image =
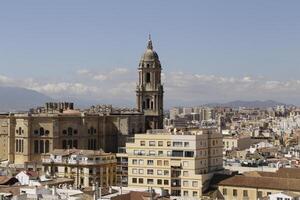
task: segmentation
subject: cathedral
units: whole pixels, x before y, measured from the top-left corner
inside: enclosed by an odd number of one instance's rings
[[[136,108],[132,109],[123,109],[115,108],[110,105],[97,105],[85,110],[75,109],[73,103],[64,102],[60,103],[50,102],[43,107],[36,108],[26,112],[9,113],[0,115],[0,160],[9,160],[11,163],[22,164],[29,162],[41,161],[42,157],[47,155],[55,149],[64,149],[71,148],[97,150],[100,148],[107,152],[117,152],[119,147],[124,146],[128,138],[133,137],[134,134],[143,133],[148,129],[158,129],[163,128],[163,86],[161,83],[161,66],[158,55],[154,50],[150,36],[146,50],[140,60],[138,68],[138,84],[136,88]]]

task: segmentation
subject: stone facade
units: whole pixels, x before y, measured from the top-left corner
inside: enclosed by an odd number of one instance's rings
[[[0,135],[1,141],[0,152],[0,156],[2,160],[6,159],[17,164],[22,164],[25,162],[40,161],[42,156],[47,154],[55,149],[63,149],[72,148],[96,150],[101,148],[107,152],[117,152],[119,146],[125,146],[127,136],[132,136],[136,133],[145,131],[145,118],[142,113],[134,112],[124,114],[119,112],[115,113],[90,113],[87,111],[67,110],[55,112],[44,111],[40,113],[33,112],[2,115],[0,119]]]

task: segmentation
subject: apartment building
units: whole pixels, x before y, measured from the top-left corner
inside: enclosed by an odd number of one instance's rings
[[[145,134],[136,134],[133,141],[126,143],[126,153],[118,154],[119,157],[125,157],[128,164],[128,187],[143,189],[150,187],[157,191],[163,191],[164,194],[168,193],[173,196],[180,196],[186,199],[199,199],[202,195],[202,191],[207,189],[209,181],[212,176],[215,172],[223,169],[222,162],[222,135],[214,128],[208,128],[204,129],[192,129],[185,131],[172,132],[160,129],[150,130]]]
[[[101,150],[91,150],[69,149],[54,149],[49,155],[42,159],[43,169],[45,173],[53,176],[71,178],[75,180],[75,185],[83,187],[89,187],[93,184],[97,182],[101,186],[111,186],[116,184],[116,159],[115,154],[110,153],[106,153]]]

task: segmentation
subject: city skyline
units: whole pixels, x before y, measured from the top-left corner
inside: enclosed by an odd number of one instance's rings
[[[129,5],[115,1],[104,3],[93,1],[89,3],[67,1],[63,2],[54,1],[41,3],[36,1],[16,4],[3,2],[0,9],[0,22],[3,28],[0,34],[0,86],[20,86],[38,91],[53,98],[63,99],[68,97],[85,100],[97,100],[100,104],[102,99],[126,101],[133,106],[136,82],[138,75],[136,71],[140,57],[145,50],[148,34],[151,33],[155,49],[159,54],[163,69],[162,80],[165,86],[166,101],[169,106],[181,104],[199,104],[213,102],[223,102],[235,100],[273,100],[300,105],[300,81],[297,76],[300,71],[299,66],[300,60],[295,52],[299,52],[299,23],[298,2],[292,0],[289,5],[278,1],[255,1],[241,3],[237,1],[221,2],[192,2],[188,4],[167,1],[149,5],[138,1]]]

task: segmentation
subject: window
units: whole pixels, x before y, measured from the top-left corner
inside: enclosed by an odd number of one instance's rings
[[[147,174],[149,175],[153,175],[154,173],[153,169],[147,169]]]
[[[162,175],[162,170],[157,170],[157,175]]]
[[[72,135],[73,133],[73,129],[70,127],[69,126],[67,133],[69,134],[67,135]]]
[[[138,170],[135,168],[133,169],[132,170],[132,174],[137,174]]]
[[[147,165],[153,165],[154,163],[154,161],[152,160],[147,160]]]
[[[237,190],[235,189],[233,189],[233,196],[237,196]]]
[[[73,147],[72,142],[72,140],[68,140],[68,148],[72,148]]]
[[[143,169],[139,169],[139,174],[144,174],[144,170]]]
[[[169,175],[169,171],[168,170],[164,170],[164,174],[165,176]]]
[[[44,128],[42,126],[40,129],[40,135],[43,136],[44,134]]]
[[[151,150],[149,152],[150,157],[151,156],[155,156],[156,155],[155,151]]]
[[[188,171],[183,171],[183,176],[188,176]]]
[[[157,160],[157,164],[158,166],[162,166],[162,160]]]
[[[62,144],[63,149],[67,149],[67,143],[65,139],[64,141],[63,139]]]
[[[248,197],[248,191],[247,190],[243,190],[243,197]]]
[[[183,157],[183,151],[181,150],[173,150],[172,152],[172,156],[175,157]]]
[[[163,151],[158,151],[158,156],[162,156],[163,155]]]
[[[183,181],[183,185],[184,187],[188,187],[188,181]]]
[[[271,195],[272,193],[271,192],[267,192],[267,196]]]
[[[187,197],[188,195],[188,191],[183,191],[183,195]]]
[[[173,142],[173,146],[176,147],[182,147],[182,142]]]
[[[189,142],[184,142],[184,147],[189,147]]]
[[[137,165],[138,163],[137,159],[133,159],[132,162],[133,165]]]
[[[68,133],[67,132],[66,130],[63,130],[63,133],[64,135]]]
[[[144,180],[143,182],[144,179],[143,178],[139,178],[139,184],[143,184]]]
[[[78,132],[78,130],[76,129],[74,129],[74,134],[77,134]]]
[[[158,146],[163,146],[163,141],[158,141]]]
[[[150,73],[146,73],[146,83],[150,83],[151,77]],[[149,65],[148,63],[147,66]]]
[[[162,179],[157,179],[157,183],[158,185],[162,185]]]
[[[171,142],[169,140],[167,143],[168,148],[170,145],[171,147]]]
[[[48,130],[46,130],[45,133],[45,135],[49,135],[50,131]]]
[[[167,160],[164,161],[164,166],[168,166],[169,165],[169,161]]]
[[[227,189],[225,188],[223,188],[223,195],[226,196],[227,194]]]
[[[185,156],[186,157],[194,157],[194,152],[192,151],[186,151],[184,152]]]
[[[139,165],[144,165],[144,160],[140,159],[139,161]]]
[[[38,147],[39,143],[38,140],[35,140],[34,143],[34,153],[37,154],[39,150],[39,145]]]
[[[140,141],[140,146],[145,146],[145,141]]]
[[[197,191],[193,191],[193,197],[197,197],[198,196],[198,192]]]
[[[264,197],[263,196],[263,195],[262,191],[258,191],[257,197],[260,198]]]
[[[78,142],[79,141],[75,140],[73,142],[73,147],[77,149],[78,147]]]
[[[49,153],[49,140],[46,140],[45,143],[45,153]]]
[[[283,200],[283,198],[277,197],[277,200]],[[286,199],[290,200],[287,198],[286,198]]]
[[[38,130],[34,130],[34,135],[38,135],[39,133],[39,131]]]
[[[168,180],[164,180],[164,185],[169,185],[169,181]]]
[[[192,184],[193,187],[198,187],[198,181],[193,181]]]
[[[152,179],[147,179],[147,184],[154,184],[154,180]]]
[[[132,178],[132,183],[137,183],[137,178]]]
[[[149,141],[149,146],[155,146],[155,141]]]
[[[44,153],[44,141],[42,140],[40,140],[40,153]]]
[[[19,152],[19,143],[17,139],[16,142],[16,150],[14,151]]]

